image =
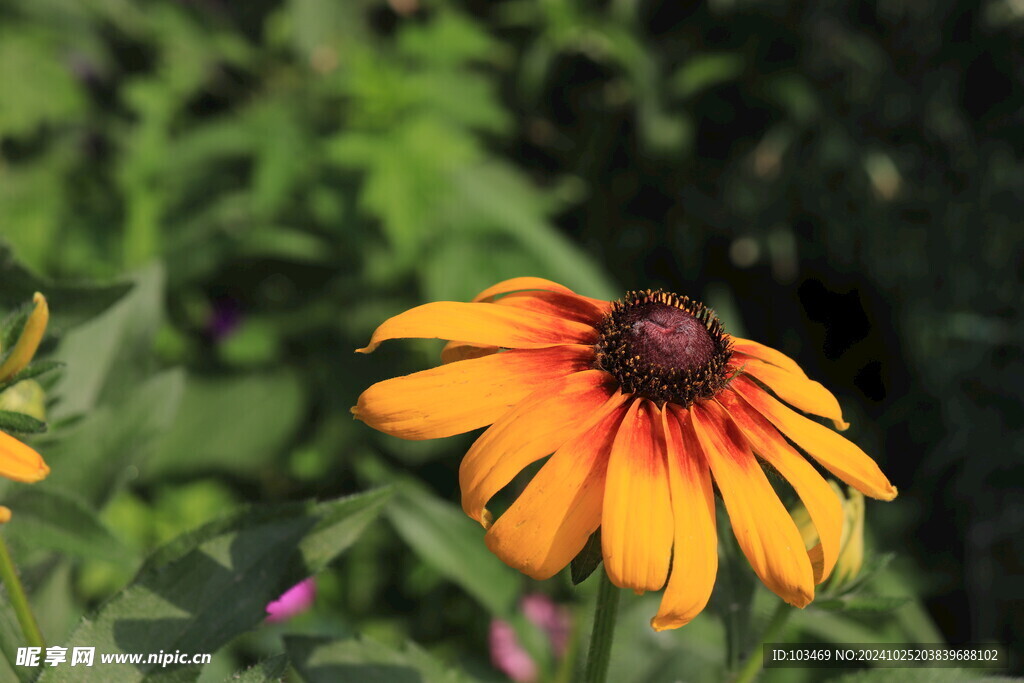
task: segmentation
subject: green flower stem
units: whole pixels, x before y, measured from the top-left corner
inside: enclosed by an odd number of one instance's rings
[[[736,677],[733,683],[749,683],[753,681],[762,668],[763,662],[763,644],[775,641],[788,620],[793,610],[791,606],[780,600],[765,629],[757,646],[752,649]]]
[[[583,679],[585,683],[604,683],[607,675],[618,607],[619,596],[620,590],[610,582],[606,572],[602,569],[591,637],[587,663]]]
[[[9,598],[25,637],[27,646],[45,648],[44,640],[35,619],[7,547],[2,535],[0,535],[0,579],[6,587]]]

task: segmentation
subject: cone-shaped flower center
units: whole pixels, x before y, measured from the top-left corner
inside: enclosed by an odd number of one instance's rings
[[[699,398],[710,398],[726,384],[725,366],[731,355],[727,336],[713,313],[698,302],[671,293],[646,291],[631,292],[618,302],[600,326],[601,337],[597,344],[597,366],[615,376],[625,391],[643,396],[659,403],[670,402],[686,407]]]
[[[696,369],[707,363],[717,350],[706,326],[686,311],[660,302],[652,302],[633,307],[625,312],[624,321],[627,327],[624,334],[629,350],[649,364],[686,369]]]

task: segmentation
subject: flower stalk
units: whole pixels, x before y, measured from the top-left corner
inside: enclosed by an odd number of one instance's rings
[[[791,606],[780,600],[776,608],[763,632],[759,643],[752,649],[736,677],[733,683],[749,683],[753,681],[763,666],[763,647],[766,642],[774,642],[783,629],[793,610]]]
[[[600,573],[600,581],[594,617],[594,621],[587,662],[583,679],[585,683],[602,683],[606,680],[614,634],[620,590],[610,581],[606,572],[603,569]]]
[[[6,542],[0,534],[0,580],[6,586],[9,599],[14,610],[28,646],[34,647],[45,648],[43,637],[33,614],[26,595],[13,563]]]

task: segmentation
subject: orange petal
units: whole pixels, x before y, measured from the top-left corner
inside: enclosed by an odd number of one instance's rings
[[[820,539],[822,562],[816,566],[812,559],[812,565],[815,569],[815,583],[821,583],[831,574],[839,554],[844,516],[841,501],[832,488],[811,464],[791,447],[779,433],[765,418],[732,392],[722,391],[716,398],[742,432],[756,454],[777,470],[792,485],[808,512]]]
[[[688,413],[670,408],[663,413],[663,427],[666,437],[669,480],[674,519],[674,546],[671,573],[657,614],[650,622],[656,631],[675,628],[685,625],[704,609],[710,597],[718,569],[717,536],[715,522],[715,502],[710,471],[691,427],[681,428],[680,421],[690,422]]]
[[[584,297],[578,295],[555,292],[536,291],[534,292],[519,292],[510,294],[499,299],[496,304],[531,310],[550,315],[587,324],[594,325],[610,312],[612,306],[610,302]]]
[[[897,496],[897,490],[888,480],[873,460],[856,445],[822,425],[798,414],[781,403],[747,378],[740,376],[732,381],[730,388],[766,418],[784,435],[806,451],[835,476],[868,496],[884,500],[891,500]]]
[[[609,385],[610,375],[600,370],[587,370],[551,382],[531,394],[498,420],[479,437],[463,459],[460,468],[460,484],[463,508],[468,515],[486,526],[488,517],[485,507],[490,498],[505,486],[529,464],[552,453],[595,418],[595,412],[607,403],[622,403],[622,397],[609,401],[612,391]],[[615,406],[611,404],[605,412]]]
[[[614,437],[627,408],[623,397],[594,424],[560,447],[540,470],[516,501],[491,527],[485,537],[488,547],[507,564],[538,580],[549,578],[566,566],[583,548],[591,534],[600,526],[608,457]]]
[[[49,474],[50,470],[39,454],[33,449],[4,432],[0,432],[0,476],[21,482],[32,483],[42,480]]]
[[[432,338],[462,340],[479,345],[489,345],[507,348],[538,348],[561,344],[590,344],[596,340],[597,332],[592,326],[540,313],[510,307],[478,303],[450,302],[433,302],[412,308],[385,321],[374,331],[369,345],[356,351],[362,353],[370,353],[385,340],[400,338]]]
[[[501,348],[494,346],[481,346],[459,341],[449,341],[443,348],[441,354],[441,359],[444,364],[490,355],[498,352]]]
[[[805,376],[802,368],[790,357],[775,349],[751,340],[731,336],[732,346],[734,350],[777,366],[794,374]]]
[[[634,401],[622,422],[614,441],[609,459],[602,516],[602,544],[605,567],[610,580],[617,586],[638,591],[657,590],[664,586],[668,571],[673,540],[673,512],[669,490],[664,435],[661,428],[659,411],[654,404],[644,398]]]
[[[19,337],[5,361],[0,366],[0,382],[6,381],[12,378],[29,364],[34,356],[44,335],[49,317],[48,303],[42,293],[36,292],[33,297],[34,309],[26,321]]]
[[[814,579],[811,564],[800,533],[751,452],[743,436],[722,407],[713,401],[695,403],[690,410],[691,422],[725,503],[733,530],[739,544],[755,572],[767,587],[794,606],[805,607],[814,597]]]
[[[572,290],[564,286],[546,279],[535,277],[517,277],[500,282],[480,292],[472,301],[477,302],[489,301],[501,295],[516,291],[535,290],[541,290],[573,294]]]
[[[611,310],[611,303],[568,293],[544,291],[529,291],[527,292],[515,292],[501,298],[495,304],[536,312],[590,325],[596,325]],[[446,363],[484,356],[498,351],[499,347],[482,345],[461,341],[450,341],[443,349],[441,355],[442,362]]]
[[[352,411],[356,418],[383,432],[406,439],[426,439],[450,436],[491,424],[536,389],[560,377],[590,369],[595,357],[592,347],[572,345],[532,350],[516,350],[459,362],[379,382],[364,390]]]
[[[743,370],[760,381],[786,402],[805,412],[825,417],[833,421],[836,428],[842,431],[848,428],[850,424],[843,420],[840,406],[834,395],[818,382],[809,379],[804,375],[798,375],[773,365],[738,352],[734,357],[734,363],[742,364]]]

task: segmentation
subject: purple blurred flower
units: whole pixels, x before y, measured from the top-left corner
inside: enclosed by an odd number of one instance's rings
[[[287,620],[308,610],[313,604],[316,592],[316,588],[314,578],[310,577],[290,588],[276,600],[271,602],[266,606],[267,622],[278,622]]]
[[[241,323],[243,317],[241,308],[237,302],[231,299],[220,299],[213,304],[206,321],[206,334],[215,341],[222,341],[233,333]]]
[[[518,683],[529,683],[536,680],[538,675],[537,665],[520,644],[511,625],[504,621],[495,619],[491,622],[490,635],[491,660],[494,666]],[[522,597],[520,608],[527,619],[545,632],[548,637],[552,651],[558,657],[564,656],[568,647],[570,624],[570,615],[567,609],[554,603],[548,596],[541,594],[533,594]]]

